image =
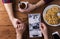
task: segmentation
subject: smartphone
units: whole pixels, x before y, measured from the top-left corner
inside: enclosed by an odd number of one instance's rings
[[[41,18],[40,14],[28,14],[28,18],[29,26],[29,37],[31,38],[38,37],[42,37],[42,36],[39,26],[41,26]]]
[[[52,34],[54,38],[55,39],[60,39],[60,36],[58,32],[56,32],[52,33]]]

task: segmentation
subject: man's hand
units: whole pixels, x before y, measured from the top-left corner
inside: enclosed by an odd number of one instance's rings
[[[19,34],[17,33],[23,34],[24,31],[26,26],[24,25],[26,24],[22,23],[19,19],[14,18],[12,21],[12,23],[15,29],[16,29],[16,33]]]
[[[27,9],[23,9],[19,8],[19,11],[22,12],[29,12],[35,9],[37,7],[35,5],[28,3],[28,8]]]

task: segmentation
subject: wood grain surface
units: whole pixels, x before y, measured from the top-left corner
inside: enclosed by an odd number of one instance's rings
[[[16,35],[15,30],[10,20],[9,19],[8,15],[6,11],[2,2],[2,0],[0,0],[0,39],[16,39]],[[31,13],[41,13],[42,14],[45,7],[52,4],[56,4],[60,5],[60,0],[55,0],[52,2],[44,5],[28,13],[22,13],[18,11],[18,5],[17,7],[19,0],[13,0],[13,6],[15,17],[17,17],[17,18],[22,20],[23,22],[27,23],[27,26],[28,24],[28,19],[27,15]],[[47,25],[49,37],[51,39],[53,39],[52,33],[56,31],[58,31],[60,34],[60,26],[56,27],[49,26],[45,23]],[[43,39],[43,37],[39,38],[29,38],[28,26],[27,27],[27,28],[23,35],[23,39]],[[34,1],[36,0],[20,0],[23,1],[28,1],[33,4],[37,3],[39,0]],[[43,20],[42,18],[42,22],[45,22]]]

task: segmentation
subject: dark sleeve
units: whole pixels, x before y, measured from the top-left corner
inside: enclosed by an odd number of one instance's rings
[[[2,0],[3,3],[12,3],[12,0]]]
[[[54,0],[44,0],[46,4],[47,3],[52,2]]]

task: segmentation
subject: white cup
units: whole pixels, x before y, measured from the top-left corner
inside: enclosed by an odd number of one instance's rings
[[[23,2],[18,3],[18,7],[21,9],[26,9],[28,8],[28,2],[27,2],[21,1]],[[23,4],[26,5],[21,7],[23,8],[21,8],[20,4],[21,5]]]

